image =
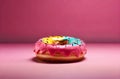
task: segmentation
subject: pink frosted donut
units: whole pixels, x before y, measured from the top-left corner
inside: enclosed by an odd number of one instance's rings
[[[83,58],[87,51],[85,44],[83,41],[77,38],[66,36],[48,36],[50,37],[45,37],[39,40],[35,43],[35,47],[34,52],[35,52],[37,57],[42,60],[48,61],[52,61],[55,62],[53,61],[62,62],[74,61],[81,60]]]

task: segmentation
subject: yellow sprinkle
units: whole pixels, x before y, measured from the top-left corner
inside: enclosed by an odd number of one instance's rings
[[[56,44],[56,42],[58,42],[64,39],[63,38],[62,36],[49,36],[51,37],[46,37],[42,39],[43,42],[49,44]]]

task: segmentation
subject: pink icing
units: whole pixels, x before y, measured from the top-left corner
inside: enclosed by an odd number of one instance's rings
[[[44,54],[47,50],[50,54],[50,55],[54,56],[55,53],[58,52],[64,56],[68,56],[72,53],[73,54],[77,57],[78,57],[82,54],[85,54],[87,50],[84,42],[82,40],[82,45],[78,45],[74,46],[70,45],[55,45],[47,44],[43,43],[40,39],[40,41],[37,41],[35,44],[35,48],[34,52],[38,54],[39,53]]]

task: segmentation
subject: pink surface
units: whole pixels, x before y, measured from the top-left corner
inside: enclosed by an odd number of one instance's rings
[[[0,79],[120,79],[120,44],[87,44],[88,51],[86,55],[86,59],[80,62],[70,63],[56,63],[58,64],[52,63],[45,63],[41,62],[39,63],[31,60],[35,55],[33,52],[34,44],[0,44]]]
[[[0,42],[35,42],[38,38],[51,35],[65,35],[79,37],[85,41],[90,42],[120,42],[120,0],[0,0]]]

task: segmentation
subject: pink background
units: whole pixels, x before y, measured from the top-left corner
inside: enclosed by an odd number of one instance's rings
[[[120,29],[120,0],[0,0],[0,63],[0,79],[120,79],[120,43]],[[38,62],[33,60],[33,59],[36,55],[33,51],[34,47],[34,43],[40,38],[45,36],[49,36],[50,35],[65,35],[74,36],[82,39],[86,42],[88,42],[86,46],[87,46],[87,53],[85,56],[85,60],[79,62],[69,63],[52,63]],[[21,44],[12,44],[14,43],[23,43]],[[94,42],[96,42],[101,42],[98,44]],[[24,44],[26,43],[33,43],[31,44]],[[109,42],[110,44],[106,43],[104,42]],[[12,43],[10,44],[4,44],[6,43]],[[92,42],[96,44],[89,43]]]
[[[54,35],[65,35],[74,36],[82,39],[87,42],[120,42],[120,0],[0,0],[0,42],[34,42],[40,38],[45,36]]]

